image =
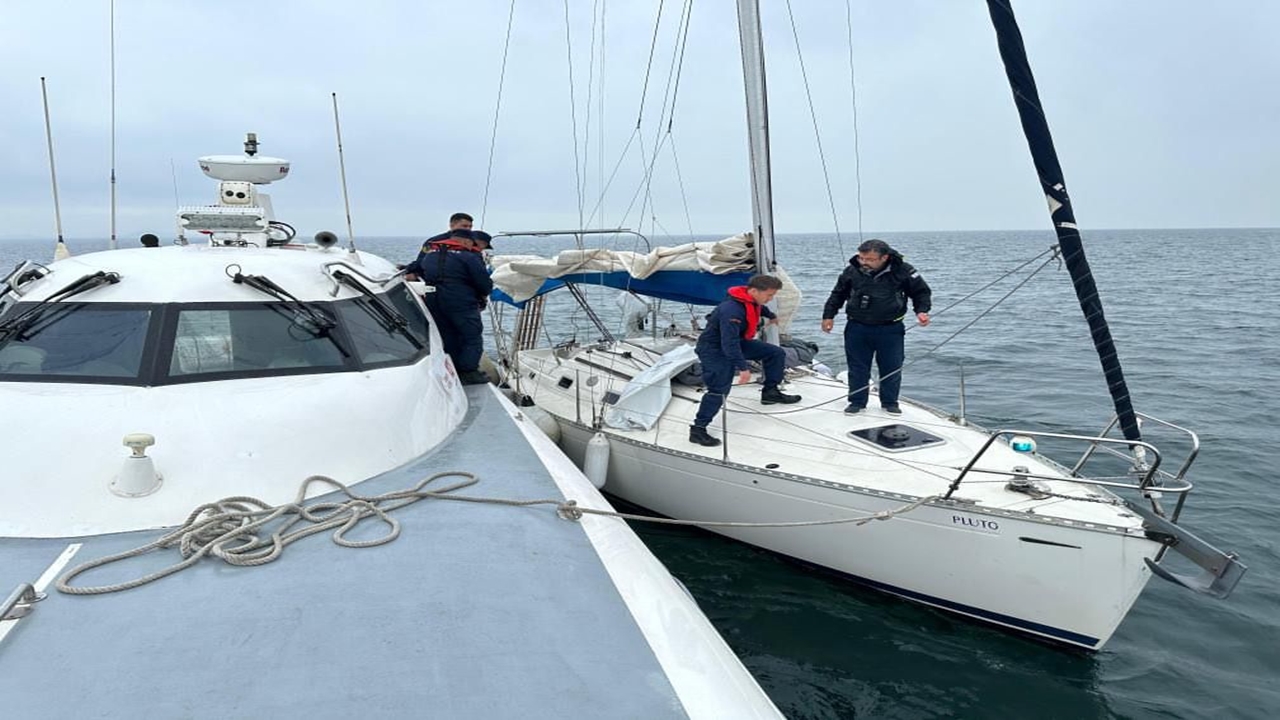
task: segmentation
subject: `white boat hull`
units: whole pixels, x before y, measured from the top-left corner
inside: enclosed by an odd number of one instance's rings
[[[1097,650],[1109,639],[1151,577],[1143,558],[1154,557],[1160,545],[1135,534],[1010,517],[1009,513],[989,513],[961,503],[935,502],[888,520],[792,528],[709,528],[714,532],[831,570],[873,588],[928,605],[1049,640]],[[866,515],[899,507],[916,498],[844,486],[714,460],[624,438],[612,434],[606,492],[666,516],[688,519],[747,522],[809,521]],[[580,465],[593,429],[561,419],[562,449]]]

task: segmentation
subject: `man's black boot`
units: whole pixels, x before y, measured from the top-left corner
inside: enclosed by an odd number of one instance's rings
[[[782,392],[777,385],[767,385],[762,389],[761,400],[761,404],[792,404],[800,401],[802,396],[787,394]]]
[[[690,426],[689,441],[692,443],[704,446],[711,447],[717,446],[721,444],[721,440],[710,435],[704,427],[695,426]]]

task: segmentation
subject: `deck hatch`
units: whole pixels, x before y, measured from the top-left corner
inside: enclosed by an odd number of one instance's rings
[[[848,435],[852,437],[872,444],[884,450],[899,452],[934,446],[944,442],[943,438],[911,426],[896,423],[891,424],[849,431]]]

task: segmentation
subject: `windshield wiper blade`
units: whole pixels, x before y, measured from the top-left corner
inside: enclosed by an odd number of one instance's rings
[[[122,277],[116,272],[98,271],[82,277],[55,292],[45,299],[31,306],[0,323],[0,342],[12,339],[27,340],[53,323],[47,323],[34,332],[23,335],[38,322],[50,305],[105,285],[118,283]]]
[[[284,302],[303,313],[315,327],[317,333],[331,330],[336,326],[336,322],[312,304],[299,299],[265,276],[259,275],[248,275],[241,273],[239,265],[230,265],[227,269],[227,273],[234,283],[245,285]],[[236,268],[234,274],[230,271],[232,267]]]
[[[330,274],[335,280],[361,293],[369,302],[369,306],[359,305],[379,322],[380,326],[387,332],[399,332],[414,345],[416,349],[422,349],[425,345],[409,331],[409,323],[405,316],[391,306],[381,297],[371,291],[361,283],[353,276],[341,270],[336,269]]]
[[[233,283],[246,285],[258,291],[276,298],[305,316],[308,324],[294,322],[316,338],[325,338],[331,341],[344,357],[352,355],[332,331],[337,327],[337,322],[321,309],[312,304],[299,299],[265,276],[259,275],[247,275],[240,272],[240,266],[232,264],[225,269]]]

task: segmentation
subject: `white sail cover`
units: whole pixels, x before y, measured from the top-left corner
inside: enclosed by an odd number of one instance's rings
[[[706,272],[719,275],[734,272],[751,272],[755,264],[754,238],[752,233],[743,233],[720,241],[689,243],[674,246],[658,247],[647,253],[611,250],[603,248],[566,250],[551,258],[531,255],[498,255],[493,258],[493,277],[494,285],[519,303],[535,295],[546,279],[587,272],[625,272],[635,278],[647,278],[660,271]]]
[[[719,276],[753,272],[756,263],[754,234],[747,232],[714,242],[700,242],[658,247],[647,253],[611,250],[603,248],[565,250],[553,257],[530,255],[497,255],[492,258],[493,269],[492,278],[496,289],[518,303],[537,295],[547,280],[593,273],[621,273],[638,280],[650,279],[660,273],[692,273],[696,284],[696,274],[703,273]],[[775,302],[781,330],[786,333],[791,318],[800,304],[800,292],[780,268],[775,274],[785,283]],[[706,298],[702,304],[714,304],[724,297],[722,289]]]

